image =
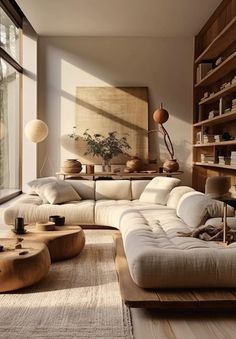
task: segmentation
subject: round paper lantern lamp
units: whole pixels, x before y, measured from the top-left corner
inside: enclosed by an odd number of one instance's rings
[[[48,126],[42,120],[36,119],[28,122],[25,127],[25,134],[27,138],[31,141],[35,143],[38,143],[42,141],[47,137],[48,133]]]
[[[153,114],[153,119],[156,123],[163,124],[168,120],[169,116],[169,115],[168,111],[164,109],[162,104],[161,103],[161,107],[156,110],[155,111]]]

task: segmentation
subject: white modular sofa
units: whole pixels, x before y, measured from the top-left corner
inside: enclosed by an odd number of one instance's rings
[[[13,224],[16,216],[24,216],[26,224],[38,221],[47,221],[50,215],[64,215],[68,224],[91,225],[111,226],[120,230],[131,276],[134,282],[139,286],[145,288],[189,288],[222,287],[236,287],[236,242],[226,247],[214,242],[208,242],[191,237],[180,236],[177,232],[189,232],[206,222],[210,225],[212,218],[219,217],[222,213],[222,204],[211,199],[205,195],[188,187],[179,185],[178,179],[158,177],[151,181],[147,180],[105,180],[97,181],[75,180],[67,180],[66,183],[78,193],[81,200],[57,204],[43,203],[44,197],[35,195],[34,189],[31,195],[26,194],[15,204],[7,208],[4,212],[4,219],[7,224]],[[229,212],[233,217],[234,211],[229,208]],[[236,223],[235,218],[231,218],[232,223]]]

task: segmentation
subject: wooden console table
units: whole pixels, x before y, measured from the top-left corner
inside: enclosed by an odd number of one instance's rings
[[[63,180],[77,178],[86,178],[91,180],[95,180],[101,178],[109,178],[118,180],[119,179],[151,179],[158,176],[175,177],[180,175],[184,172],[181,171],[169,173],[165,172],[161,173],[155,172],[156,173],[151,173],[147,171],[148,172],[141,172],[129,173],[121,172],[117,173],[109,172],[99,172],[92,174],[82,173],[84,172],[76,173],[72,173],[56,172],[56,177]]]

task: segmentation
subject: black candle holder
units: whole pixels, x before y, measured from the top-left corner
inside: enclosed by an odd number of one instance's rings
[[[15,218],[15,228],[14,230],[16,234],[23,234],[25,233],[24,224],[24,218],[22,217],[19,217]]]
[[[55,226],[64,226],[65,222],[65,218],[64,216],[52,215],[54,216],[49,216],[49,221],[54,222],[55,224]]]

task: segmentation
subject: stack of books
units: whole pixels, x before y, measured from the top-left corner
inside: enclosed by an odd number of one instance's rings
[[[215,138],[214,137],[216,136],[212,135],[208,134],[209,135],[203,135],[203,143],[211,143],[215,142]]]
[[[236,166],[236,151],[231,151],[231,156],[230,165],[232,166]]]
[[[231,113],[236,113],[236,98],[232,100],[232,104]]]
[[[201,162],[206,163],[210,163],[212,164],[216,163],[214,161],[214,156],[210,154],[201,154]]]

